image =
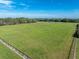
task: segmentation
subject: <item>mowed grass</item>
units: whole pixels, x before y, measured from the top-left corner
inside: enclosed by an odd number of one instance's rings
[[[72,35],[74,31],[75,27],[75,24],[73,23],[45,23],[43,22],[41,23],[25,24],[18,25],[2,26],[0,28],[0,37],[4,39],[4,40],[8,42],[12,45],[19,49],[23,52],[28,55],[33,59],[67,59],[71,43],[72,39]]]

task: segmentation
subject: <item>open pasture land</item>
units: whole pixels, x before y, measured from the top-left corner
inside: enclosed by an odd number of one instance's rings
[[[31,57],[33,59],[67,59],[70,47],[72,40],[72,35],[74,31],[75,27],[75,23],[57,23],[49,22],[51,23],[44,22],[40,22],[42,23],[25,24],[15,25],[1,26],[0,29],[0,37],[4,39],[4,40],[20,50]],[[1,53],[0,55],[1,57]]]

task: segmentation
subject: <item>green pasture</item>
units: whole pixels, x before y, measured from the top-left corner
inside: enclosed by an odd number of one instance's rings
[[[1,26],[0,29],[0,37],[4,39],[4,40],[20,50],[31,57],[33,59],[67,59],[71,43],[72,39],[72,35],[74,31],[75,27],[75,23],[58,23],[48,22],[50,23],[44,22],[40,22],[42,23],[37,23],[25,24],[15,25]],[[7,48],[6,51],[4,46],[4,48],[0,48],[0,49],[4,49],[2,50],[0,50],[1,54],[0,52],[0,57],[3,57],[0,59],[6,59],[4,58],[9,59],[13,59],[11,58],[15,59],[19,59],[16,57],[18,56],[12,57],[14,55],[10,54],[8,54],[6,55],[10,57],[8,58],[5,56],[4,56],[6,52],[8,52]],[[1,52],[2,51],[4,52]]]

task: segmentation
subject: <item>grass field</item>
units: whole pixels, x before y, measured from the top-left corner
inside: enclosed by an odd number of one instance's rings
[[[15,25],[1,26],[0,29],[0,37],[4,39],[4,40],[8,42],[12,45],[19,49],[23,52],[28,55],[33,59],[67,59],[67,58],[69,51],[70,46],[72,39],[72,35],[74,31],[75,27],[75,24],[73,23],[36,23],[32,24],[27,24]],[[0,58],[2,55],[3,54],[0,54]],[[9,58],[7,59],[11,59],[13,58]],[[18,58],[14,58],[12,59],[16,59]]]

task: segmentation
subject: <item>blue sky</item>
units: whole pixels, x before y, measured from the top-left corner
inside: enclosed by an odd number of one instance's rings
[[[36,17],[45,17],[49,18],[53,17],[58,18],[62,17],[69,18],[79,18],[79,0],[0,0],[0,17],[31,17],[35,18]]]

